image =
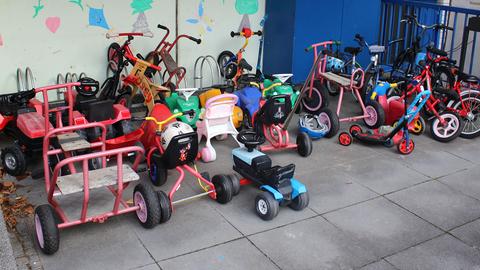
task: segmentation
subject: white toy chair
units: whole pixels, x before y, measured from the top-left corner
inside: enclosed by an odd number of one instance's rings
[[[232,116],[234,108],[238,100],[238,96],[231,94],[222,94],[208,99],[203,116],[202,120],[197,121],[197,130],[199,143],[203,137],[207,138],[206,145],[201,151],[201,157],[204,162],[210,162],[216,160],[216,152],[211,143],[211,138],[214,137],[221,139],[225,139],[230,134],[238,142],[236,137],[238,133],[233,123],[233,118]]]

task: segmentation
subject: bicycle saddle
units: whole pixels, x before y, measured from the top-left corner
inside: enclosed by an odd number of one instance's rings
[[[344,52],[348,53],[352,55],[356,55],[360,53],[362,50],[362,48],[360,47],[346,47],[344,50]]]
[[[249,64],[248,63],[245,59],[241,59],[240,64],[239,62],[239,66],[242,70],[243,69],[250,71],[254,68]]]
[[[434,54],[438,55],[439,56],[445,57],[449,54],[448,53],[442,50],[436,48],[432,46],[428,46],[427,49],[428,52]]]
[[[471,83],[479,83],[479,78],[475,76],[468,74],[461,72],[458,77],[460,81]]]

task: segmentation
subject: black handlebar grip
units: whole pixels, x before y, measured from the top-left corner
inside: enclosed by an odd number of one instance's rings
[[[139,53],[136,54],[137,58],[138,58],[142,60],[145,60],[143,56]]]
[[[156,26],[160,29],[162,29],[168,31],[169,30],[168,27],[164,26],[160,24],[159,24]]]
[[[194,115],[195,114],[195,110],[193,109],[189,109],[191,110],[188,110],[182,113],[185,115],[186,114],[190,115]]]
[[[240,36],[240,33],[238,32],[231,31],[230,35],[231,37]]]
[[[189,39],[197,43],[197,44],[201,44],[201,39],[199,39],[189,36]]]
[[[254,32],[255,35],[262,36],[263,35],[262,31],[258,30],[260,31]]]

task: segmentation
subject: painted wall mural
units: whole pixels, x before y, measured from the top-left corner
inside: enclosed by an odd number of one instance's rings
[[[58,29],[60,27],[61,21],[60,17],[49,17],[45,20],[45,24],[47,28],[48,28],[50,32],[55,33]]]
[[[45,5],[41,4],[41,0],[38,0],[36,5],[32,7],[34,8],[34,13],[33,18],[36,18],[41,10],[45,7],[43,6]]]
[[[214,20],[206,15],[205,16],[204,0],[200,0],[197,11],[197,14],[195,18],[190,18],[186,20],[187,23],[197,25],[198,27],[198,33],[200,36],[204,36],[207,32],[212,32],[213,28]]]
[[[104,15],[104,11],[103,7],[101,8],[93,8],[89,6],[88,5],[89,11],[89,25],[91,26],[95,26],[107,29],[107,30],[111,28],[109,26]]]
[[[236,0],[235,5],[236,10],[239,14],[243,15],[248,14],[246,15],[251,15],[257,13],[259,7],[258,0]]]
[[[69,0],[69,2],[74,4],[80,7],[82,11],[84,10],[83,3],[82,5],[82,0]]]
[[[153,0],[133,0],[129,6],[133,9],[132,14],[138,14],[137,18],[133,25],[131,26],[133,27],[132,32],[151,33],[153,32],[150,30],[148,20],[146,15],[145,12],[153,8],[152,7]]]

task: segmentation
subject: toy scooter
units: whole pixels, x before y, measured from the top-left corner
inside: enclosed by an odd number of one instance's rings
[[[279,210],[279,206],[283,206],[287,205],[291,208],[298,211],[307,207],[309,203],[309,196],[305,185],[294,178],[295,165],[291,164],[283,167],[279,166],[272,166],[272,161],[267,155],[255,149],[259,145],[265,142],[265,138],[250,130],[243,130],[238,134],[237,139],[246,146],[232,150],[234,162],[233,169],[244,178],[239,182],[243,185],[253,183],[258,186],[263,192],[257,195],[255,202],[255,207],[257,215],[264,220],[270,220],[276,217]],[[233,179],[237,178],[234,174],[223,178]]]
[[[200,89],[196,88],[185,88],[183,89],[178,89],[169,96],[171,97],[166,97],[165,101],[170,110],[174,114],[181,113],[192,110],[194,114],[183,114],[179,117],[180,121],[186,123],[195,128],[200,115],[200,102],[198,96],[194,96],[192,95]]]
[[[408,126],[415,118],[423,107],[430,96],[431,92],[428,90],[424,90],[417,95],[409,106],[404,102],[404,109],[405,113],[398,121],[393,128],[388,126],[383,126],[379,129],[363,131],[361,127],[357,125],[352,125],[349,130],[350,134],[346,132],[341,132],[338,138],[341,145],[347,146],[351,144],[353,140],[352,136],[362,142],[370,144],[382,144],[388,147],[391,147],[397,144],[397,150],[402,154],[407,155],[413,152],[415,146],[414,141],[410,138]]]

